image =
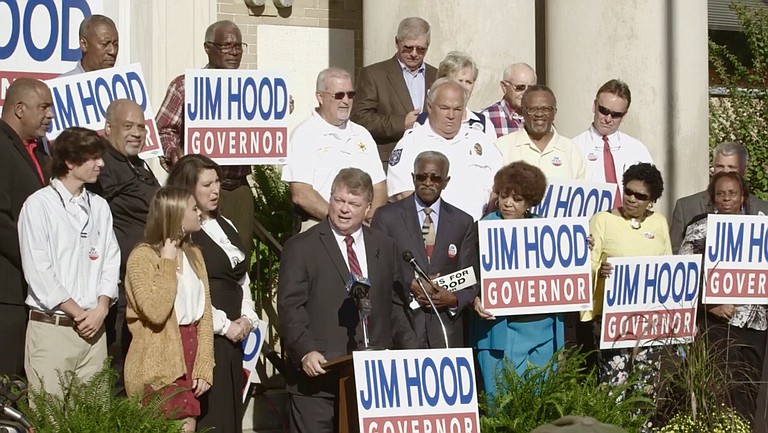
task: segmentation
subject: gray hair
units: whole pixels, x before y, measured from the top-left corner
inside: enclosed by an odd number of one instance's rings
[[[748,151],[745,146],[737,142],[725,141],[727,142],[722,142],[717,145],[712,153],[713,159],[719,154],[725,156],[738,155],[740,167],[743,172],[746,168],[748,164]]]
[[[96,26],[101,25],[106,25],[111,27],[116,30],[116,25],[112,19],[104,15],[94,14],[84,19],[80,24],[78,32],[79,38],[83,39],[87,37],[93,30]]]
[[[413,169],[415,173],[419,164],[423,161],[438,161],[444,165],[446,173],[448,173],[450,168],[450,163],[447,157],[442,153],[435,151],[424,151],[418,154],[414,162],[414,167]]]
[[[351,76],[349,72],[341,68],[335,67],[331,67],[321,71],[317,76],[316,87],[316,91],[323,91],[327,90],[326,84],[326,80],[330,78],[347,79],[351,80]]]
[[[437,98],[439,92],[441,88],[447,85],[451,85],[456,87],[461,90],[464,100],[464,106],[466,107],[468,97],[466,89],[458,82],[452,78],[444,77],[436,80],[430,88],[427,97],[427,102],[429,106],[433,105]]]
[[[532,73],[534,78],[534,82],[538,82],[537,77],[535,70],[528,64],[523,62],[518,62],[520,63],[515,63],[510,65],[504,69],[502,79],[505,81],[510,81],[512,76],[516,69],[522,68],[526,68]]]
[[[458,73],[465,68],[470,67],[473,72],[473,80],[477,79],[479,72],[477,65],[469,54],[459,51],[450,51],[440,63],[438,69],[437,78],[447,77]]]
[[[205,36],[205,42],[210,43],[214,42],[215,36],[216,31],[221,28],[234,28],[242,37],[242,34],[239,28],[233,21],[229,20],[220,20],[212,24],[206,29]]]
[[[419,17],[408,17],[401,21],[398,27],[396,38],[397,41],[414,40],[426,34],[427,45],[430,45],[430,26],[427,21]]]

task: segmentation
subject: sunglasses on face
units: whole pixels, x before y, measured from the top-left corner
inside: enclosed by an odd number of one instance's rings
[[[418,55],[422,55],[422,56],[426,54],[428,48],[408,45],[403,45],[402,48],[402,52],[405,53],[410,53],[414,51],[415,50]]]
[[[632,196],[636,198],[637,200],[642,201],[646,201],[650,200],[650,196],[649,194],[645,194],[634,191],[626,187],[624,187],[624,195],[627,196]]]
[[[355,91],[349,91],[345,92],[341,91],[343,92],[337,92],[333,93],[329,92],[320,92],[330,95],[336,100],[340,100],[344,99],[345,94],[349,99],[353,99],[355,97],[356,93]]]
[[[530,85],[524,84],[515,84],[508,81],[504,81],[505,84],[511,87],[516,91],[518,92],[522,92],[526,90],[529,86]]]
[[[625,112],[620,112],[612,111],[607,108],[603,106],[598,104],[598,109],[599,113],[605,116],[610,116],[613,118],[620,119],[627,113]]]
[[[430,179],[432,183],[440,183],[443,181],[443,177],[439,175],[435,174],[415,173],[417,174],[413,174],[414,178],[419,182],[424,182],[428,179]]]

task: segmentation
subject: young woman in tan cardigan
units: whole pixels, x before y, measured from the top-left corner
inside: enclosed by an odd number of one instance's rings
[[[210,388],[214,363],[211,306],[208,279],[204,262],[199,249],[189,243],[189,233],[200,230],[200,212],[192,195],[184,189],[168,187],[159,190],[150,206],[145,233],[145,243],[138,244],[128,258],[125,284],[127,301],[126,319],[133,338],[125,360],[125,384],[128,395],[162,396],[165,401],[163,406],[169,418],[184,419],[184,432],[194,432],[196,427],[195,417],[200,414],[199,397]]]

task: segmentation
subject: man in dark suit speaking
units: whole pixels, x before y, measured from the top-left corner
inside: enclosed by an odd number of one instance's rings
[[[338,376],[323,368],[323,364],[365,347],[355,302],[347,291],[347,285],[352,275],[366,277],[370,280],[369,298],[372,308],[367,321],[370,346],[380,348],[417,348],[415,337],[406,317],[405,290],[400,282],[402,263],[392,240],[380,233],[363,226],[365,216],[371,206],[373,191],[372,181],[368,174],[356,168],[346,168],[341,170],[332,183],[328,217],[312,228],[289,239],[283,248],[278,285],[278,310],[281,336],[291,364],[299,369],[295,378],[289,378],[287,385],[291,402],[291,432],[336,432],[335,399],[338,392]]]
[[[380,208],[374,215],[371,227],[390,236],[401,249],[411,251],[422,269],[430,275],[446,275],[470,266],[477,269],[478,240],[472,216],[441,199],[441,193],[449,181],[449,162],[446,156],[436,151],[424,151],[416,157],[412,175],[415,193],[403,199]],[[429,282],[422,282],[432,299],[445,326],[449,347],[463,347],[464,312],[467,306],[471,306],[477,294],[477,284],[452,293],[445,288],[433,285]],[[420,305],[411,318],[421,348],[445,348],[445,340],[439,320],[415,279],[413,269],[405,268],[402,277],[403,281],[411,281],[411,292]]]
[[[436,78],[438,70],[424,61],[430,42],[430,25],[420,17],[411,17],[401,20],[395,40],[397,52],[392,58],[362,68],[356,80],[355,86],[357,93],[351,113],[351,120],[365,127],[371,134],[378,145],[381,162],[387,162],[394,146],[402,137],[405,131],[412,128],[418,115],[425,107],[426,93]]]

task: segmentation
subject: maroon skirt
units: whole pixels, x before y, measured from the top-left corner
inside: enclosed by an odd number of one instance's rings
[[[198,326],[194,324],[179,326],[186,370],[183,376],[179,378],[173,383],[158,390],[154,390],[148,386],[145,391],[145,403],[158,397],[161,409],[167,419],[182,419],[199,416],[201,412],[200,400],[194,395],[192,374],[198,346]]]

